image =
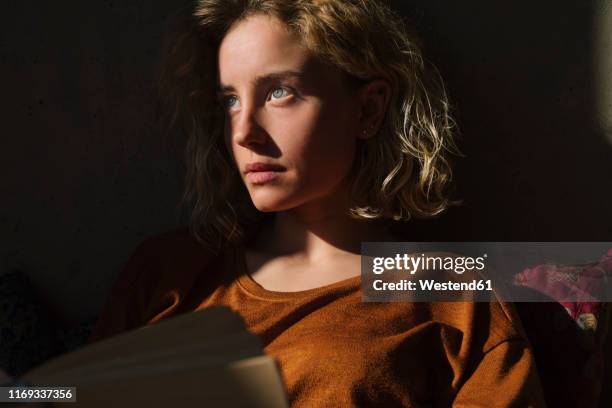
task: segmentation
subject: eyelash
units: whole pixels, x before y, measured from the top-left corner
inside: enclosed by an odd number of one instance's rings
[[[288,92],[287,96],[292,95],[294,95],[294,92],[292,88],[285,86],[274,86],[271,91],[267,94],[270,96],[276,90],[280,89]],[[233,95],[229,95],[229,96],[223,98],[222,102],[224,107],[229,109],[232,108],[227,105],[228,100],[232,99],[233,98],[237,98]],[[278,98],[282,100],[283,97]]]

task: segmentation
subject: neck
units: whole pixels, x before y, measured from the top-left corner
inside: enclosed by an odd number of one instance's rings
[[[331,258],[338,255],[361,254],[361,243],[368,241],[394,241],[393,237],[387,228],[385,222],[378,220],[364,220],[352,218],[348,213],[348,194],[340,193],[290,210],[277,212],[271,222],[263,228],[253,242],[259,250],[280,255],[289,255],[298,256],[308,260]]]

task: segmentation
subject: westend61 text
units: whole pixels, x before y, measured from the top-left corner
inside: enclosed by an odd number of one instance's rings
[[[428,280],[420,279],[416,282],[403,279],[398,282],[385,282],[381,280],[375,280],[373,283],[374,290],[381,291],[414,291],[418,290],[425,291],[481,291],[485,290],[490,291],[492,290],[492,285],[491,280],[473,280],[470,282],[455,282],[451,281],[445,282],[437,282],[434,280]]]

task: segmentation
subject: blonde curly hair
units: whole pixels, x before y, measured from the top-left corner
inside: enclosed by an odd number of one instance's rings
[[[223,141],[224,113],[214,94],[218,83],[217,53],[220,42],[232,24],[258,12],[276,17],[301,38],[304,46],[318,58],[340,69],[355,86],[383,77],[390,82],[392,93],[384,121],[376,137],[358,141],[351,193],[353,204],[349,211],[352,217],[364,219],[390,219],[403,222],[411,217],[424,218],[436,215],[457,202],[449,199],[452,176],[450,156],[460,155],[455,142],[457,128],[443,82],[436,68],[422,56],[418,38],[408,30],[408,25],[381,0],[198,0],[179,21],[166,41],[160,81],[163,106],[163,120],[169,129],[179,128],[186,137],[186,185],[182,202],[190,207],[190,230],[200,243],[214,251],[220,250],[225,244],[241,242],[260,225],[266,216],[255,208]]]

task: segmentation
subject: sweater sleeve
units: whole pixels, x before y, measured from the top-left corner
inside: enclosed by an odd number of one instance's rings
[[[458,390],[452,405],[454,407],[546,407],[540,382],[531,350],[526,340],[519,338],[504,340],[484,353],[482,358],[477,364],[473,372]]]
[[[147,282],[151,283],[150,277],[152,264],[151,259],[153,255],[149,243],[145,241],[138,246],[131,255],[114,282],[110,290],[97,321],[86,343],[92,343],[138,327],[144,324],[144,315],[147,306],[149,289]]]

